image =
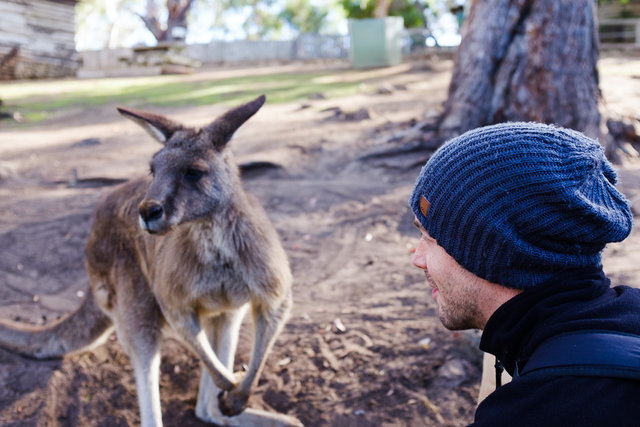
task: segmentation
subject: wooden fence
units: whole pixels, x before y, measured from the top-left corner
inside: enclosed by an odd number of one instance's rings
[[[1,0],[0,5],[0,79],[17,78],[33,78],[58,77],[74,75],[79,65],[78,55],[75,50],[74,30],[74,0],[34,0],[30,1],[16,0]]]

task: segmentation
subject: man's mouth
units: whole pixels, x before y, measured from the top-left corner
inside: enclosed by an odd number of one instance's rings
[[[426,271],[424,272],[427,284],[433,288],[437,288],[436,287],[430,274]]]
[[[425,271],[425,275],[427,283],[431,288],[432,286],[432,295],[435,299],[435,297],[439,292],[439,291],[432,278],[429,274],[429,273]]]

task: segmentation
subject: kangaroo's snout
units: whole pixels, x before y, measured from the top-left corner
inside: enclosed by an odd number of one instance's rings
[[[139,216],[141,227],[150,233],[156,233],[160,231],[160,221],[164,215],[164,210],[162,205],[157,202],[153,201],[144,200],[138,207]]]
[[[161,218],[163,214],[163,207],[159,204],[155,202],[142,202],[139,207],[139,213],[142,219],[147,222],[153,221],[157,220]]]

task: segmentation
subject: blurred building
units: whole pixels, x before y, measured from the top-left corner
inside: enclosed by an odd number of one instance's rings
[[[0,80],[35,78],[46,78],[74,76],[79,66],[74,37],[74,11],[77,0],[0,0],[0,14],[2,21],[0,28]]]

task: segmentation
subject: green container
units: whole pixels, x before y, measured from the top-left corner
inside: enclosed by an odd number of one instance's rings
[[[352,67],[357,68],[362,68],[381,67],[395,65],[400,63],[402,59],[402,38],[404,30],[404,22],[402,17],[385,17],[387,18],[355,19],[349,20],[350,44],[350,56]]]

